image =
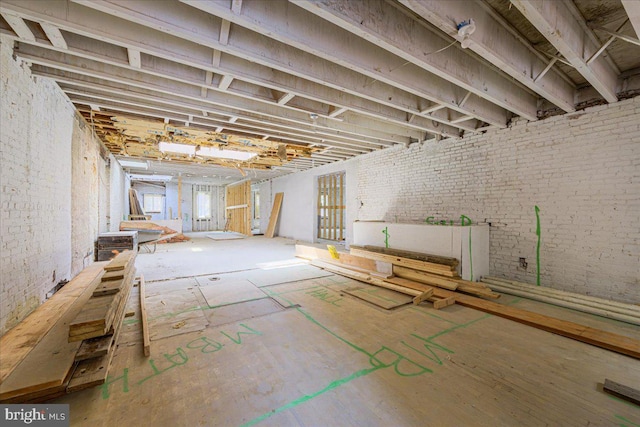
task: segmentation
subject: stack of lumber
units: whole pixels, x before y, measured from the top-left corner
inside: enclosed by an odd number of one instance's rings
[[[511,320],[546,331],[636,358],[640,360],[640,341],[635,339],[571,322],[505,305],[459,292],[450,290],[436,285],[432,287],[416,281],[399,277],[383,278],[351,269],[347,264],[340,265],[335,261],[330,263],[322,260],[317,257],[311,263],[332,272],[369,284],[397,291],[418,298],[413,301],[419,303],[424,300],[435,302],[445,300],[460,305],[478,310]],[[296,245],[296,256],[309,257],[312,251],[301,248]],[[321,250],[316,248],[313,252]],[[341,253],[339,259],[343,258]]]
[[[68,343],[68,326],[91,296],[94,289],[100,284],[106,262],[99,262],[86,268],[11,330],[0,338],[0,403],[36,403],[57,397],[66,393],[66,388],[75,367],[75,356],[81,344],[80,342]]]
[[[395,278],[388,280],[392,283],[401,284],[403,279],[424,284],[430,286],[467,293],[485,298],[499,298],[499,294],[492,292],[491,288],[483,284],[464,280],[460,278],[457,272],[458,259],[432,255],[409,251],[399,250],[373,246],[353,246],[349,249],[351,255],[389,263],[392,265],[392,272]]]
[[[515,281],[492,277],[482,278],[482,281],[498,291],[535,300],[600,316],[636,325],[640,325],[640,306],[579,294],[563,291],[552,288],[532,285]]]
[[[137,217],[145,216],[145,213],[143,209],[141,204],[140,199],[136,190],[130,187],[129,192],[129,198],[130,214]]]
[[[104,383],[115,346],[133,276],[134,251],[120,253],[112,262],[98,262],[85,269],[20,323],[0,338],[0,403],[40,403],[68,393]],[[99,311],[92,301],[96,298],[112,297],[121,294],[106,333],[98,337],[83,339],[74,333],[74,339],[70,340],[70,329],[80,316],[86,316],[88,306],[93,314]],[[119,280],[114,272],[125,273]],[[106,315],[108,310],[102,310]]]
[[[129,230],[133,229],[140,230],[160,230],[163,232],[159,237],[160,241],[157,243],[173,243],[186,241],[190,240],[190,238],[168,227],[159,225],[153,222],[147,221],[122,221],[120,224],[120,230]],[[168,237],[169,235],[173,235],[172,237],[163,239],[164,237]]]

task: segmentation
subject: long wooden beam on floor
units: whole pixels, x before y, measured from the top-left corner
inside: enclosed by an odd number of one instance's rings
[[[482,311],[540,329],[599,347],[640,359],[640,340],[633,339],[628,337],[540,314],[501,304],[475,297],[439,288],[433,288],[433,297],[446,298],[454,297],[457,304]],[[335,268],[330,264],[313,262],[313,264],[334,272],[359,281],[400,291],[404,288],[406,294],[417,296],[423,292],[415,289],[409,289],[403,286],[388,283],[384,280],[356,272],[351,273],[345,268]],[[415,286],[426,286],[415,281]]]
[[[66,313],[69,306],[92,285],[97,285],[100,281],[106,262],[97,262],[86,268],[44,303],[12,329],[0,338],[0,383],[2,383],[30,352],[45,336],[62,316]]]
[[[145,300],[146,296],[146,290],[144,277],[141,273],[140,278],[139,286],[140,300],[140,310],[143,339],[143,352],[144,356],[149,357],[150,355],[150,338],[148,322],[147,317]]]
[[[640,359],[640,341],[624,336],[548,316],[466,295],[459,294],[444,290],[440,290],[442,294],[455,295],[456,303],[460,305],[486,312],[540,329],[606,349]]]

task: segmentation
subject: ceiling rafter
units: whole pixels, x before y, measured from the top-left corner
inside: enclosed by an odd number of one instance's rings
[[[346,0],[300,0],[294,4],[317,16],[335,24],[345,30],[331,31],[308,34],[315,39],[324,34],[327,44],[336,39],[345,39],[345,45],[354,47],[346,55],[353,54],[353,50],[363,49],[364,43],[354,44],[355,36],[359,36],[414,65],[441,77],[470,92],[530,120],[536,120],[536,97],[515,84],[496,70],[492,69],[461,51],[458,46],[453,46],[450,41],[424,26],[416,25],[413,19],[383,0],[370,0],[365,2]],[[372,9],[380,12],[375,14],[369,13]]]
[[[575,6],[566,2],[557,1],[545,2],[541,0],[511,0],[512,4],[534,25],[590,84],[609,102],[617,102],[616,90],[618,71],[613,68],[610,63],[601,56],[597,57],[591,64],[586,64],[590,57],[599,49],[600,45],[594,41],[595,37],[587,27],[584,21],[575,10]]]
[[[181,0],[181,2],[220,18],[228,20],[244,29],[234,32],[232,43],[241,43],[245,45],[250,41],[254,49],[259,49],[267,43],[290,61],[300,56],[300,51],[308,53],[303,62],[296,63],[296,69],[305,69],[317,63],[323,64],[328,63],[350,69],[371,79],[364,85],[370,85],[380,81],[432,101],[442,103],[467,115],[473,115],[487,122],[504,127],[507,123],[508,114],[503,108],[477,97],[470,101],[465,108],[456,107],[459,97],[458,93],[463,90],[442,78],[414,66],[398,66],[391,68],[394,64],[400,65],[406,62],[392,53],[382,49],[372,50],[368,42],[355,36],[351,38],[346,31],[326,31],[326,23],[304,10],[283,0],[272,0],[268,2],[253,2],[243,5],[242,15],[235,15],[228,6],[222,3]],[[256,37],[262,31],[274,40],[267,41],[262,37]],[[95,3],[82,3],[94,8]],[[349,40],[345,43],[345,37]]]
[[[574,100],[575,87],[566,81],[555,69],[551,70],[552,63],[544,59],[527,43],[520,37],[500,18],[486,9],[490,6],[477,2],[400,0],[401,3],[456,40],[461,41],[456,24],[473,17],[476,29],[469,38],[471,42],[469,49],[481,56],[524,85],[568,112],[575,111]]]
[[[221,74],[229,74],[248,82],[330,104],[348,108],[353,111],[373,117],[384,116],[384,120],[393,120],[394,108],[407,112],[419,112],[433,105],[423,106],[420,98],[388,85],[376,84],[375,88],[358,83],[358,78],[355,72],[335,79],[337,70],[316,68],[315,71],[326,71],[309,80],[294,79],[285,71],[291,71],[291,67],[283,67],[271,60],[265,60],[263,56],[249,56],[245,50],[238,56],[226,56],[221,68],[214,67],[211,62],[211,54],[215,57],[218,50],[210,49],[201,44],[167,35],[163,36],[155,29],[139,26],[72,3],[67,3],[68,13],[57,16],[47,15],[37,9],[38,4],[30,3],[27,10],[24,3],[14,4],[6,2],[0,5],[0,9],[9,7],[14,11],[37,21],[48,19],[68,31],[87,37],[102,40],[127,48],[135,48],[150,55],[172,61],[177,61],[188,66]],[[444,124],[427,130],[433,133],[447,135],[458,135],[461,127],[456,128],[446,125],[451,115],[445,110],[440,110],[430,115],[428,119]],[[72,51],[75,55],[84,56],[87,51],[82,45]],[[63,0],[50,0],[63,4]],[[101,61],[110,62],[108,56]],[[454,114],[452,118],[462,116]],[[478,126],[470,126],[470,130]]]

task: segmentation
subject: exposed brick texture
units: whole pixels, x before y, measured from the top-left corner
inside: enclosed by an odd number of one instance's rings
[[[358,197],[362,203],[357,218],[405,222],[422,221],[429,216],[445,219],[457,219],[463,213],[477,222],[492,223],[490,250],[491,274],[536,284],[536,204],[540,209],[541,235],[540,264],[541,284],[575,292],[620,300],[640,301],[640,96],[610,106],[606,105],[537,122],[518,121],[509,128],[463,139],[412,145],[408,148],[398,147],[368,155],[359,160]],[[519,257],[526,257],[527,269],[519,267]]]
[[[108,173],[90,128],[76,113],[72,105],[53,81],[31,76],[28,66],[12,59],[12,42],[2,37],[0,43],[0,198],[1,205],[0,244],[0,335],[12,327],[45,300],[47,292],[63,280],[69,280],[86,265],[92,262],[93,243],[99,231],[106,231],[109,208]],[[116,173],[121,173],[118,165]]]
[[[611,105],[605,105],[536,122],[517,120],[509,128],[453,140],[393,147],[351,160],[276,179],[271,192],[286,191],[280,229],[285,236],[307,240],[314,239],[314,228],[308,225],[315,214],[315,177],[339,169],[347,170],[347,219],[422,222],[430,216],[440,219],[459,219],[463,213],[475,222],[491,222],[490,271],[492,275],[536,284],[536,205],[540,208],[541,236],[540,276],[542,285],[618,300],[640,302],[640,96]],[[527,269],[519,267],[520,257],[526,258]],[[300,216],[306,218],[307,226],[301,222]]]

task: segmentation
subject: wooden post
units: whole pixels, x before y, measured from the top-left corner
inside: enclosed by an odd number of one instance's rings
[[[182,219],[182,205],[181,207],[182,199],[182,179],[181,175],[179,175],[178,180],[178,217],[181,221]]]

